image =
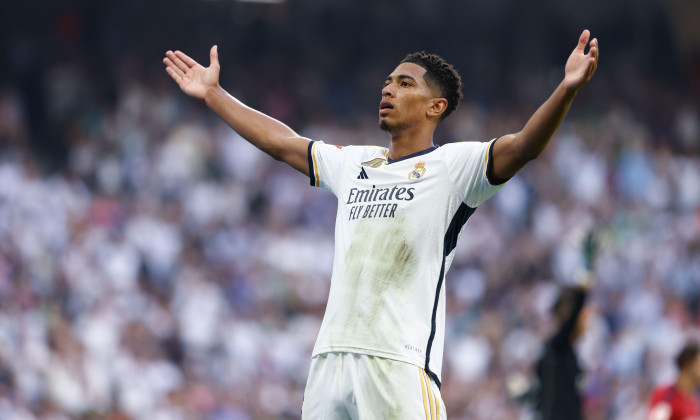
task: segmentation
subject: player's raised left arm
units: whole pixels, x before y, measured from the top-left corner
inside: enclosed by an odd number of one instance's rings
[[[220,66],[218,56],[218,48],[214,45],[210,51],[210,63],[209,67],[204,67],[181,51],[168,51],[163,61],[166,66],[166,71],[187,95],[201,100],[242,137],[259,149],[276,159],[287,163],[304,174],[309,175],[308,152],[309,139],[299,135],[285,124],[246,105],[226,92],[219,83]]]
[[[599,56],[598,40],[594,37],[589,44],[590,34],[589,30],[584,30],[579,39],[578,44],[566,62],[564,78],[548,99],[538,109],[532,116],[520,132],[503,136],[494,144],[493,155],[493,163],[490,169],[489,178],[494,183],[504,182],[516,174],[526,163],[538,157],[562,122],[578,90],[591,79],[596,70]],[[589,46],[588,53],[584,51]]]

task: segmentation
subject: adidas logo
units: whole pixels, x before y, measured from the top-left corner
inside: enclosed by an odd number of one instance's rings
[[[368,176],[366,172],[365,171],[364,166],[361,170],[360,174],[357,177],[357,179],[368,179]]]

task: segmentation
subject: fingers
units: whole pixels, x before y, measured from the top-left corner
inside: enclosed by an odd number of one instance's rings
[[[589,55],[595,59],[595,60],[597,64],[599,53],[599,47],[597,38],[593,38],[590,43]]]
[[[178,58],[188,66],[186,67],[192,67],[198,64],[197,63],[197,62],[182,52],[180,51],[175,51],[175,54],[177,58]]]
[[[588,81],[591,79],[597,68],[597,65],[595,61],[596,60],[590,59],[586,73],[586,81]]]
[[[175,53],[174,54],[171,50],[166,52],[166,56],[173,64],[173,65],[184,73],[188,71],[190,67]],[[180,53],[180,55],[185,55],[179,51],[176,53]],[[184,56],[188,59],[190,57]]]
[[[178,85],[180,84],[182,80],[182,76],[179,74],[177,72],[174,68],[169,66],[170,67],[166,67],[166,71]]]
[[[591,48],[589,52],[587,75],[587,80],[590,80],[597,68],[598,60],[598,52],[597,41],[594,45],[592,40]]]
[[[595,38],[591,40],[590,45],[588,56],[589,56],[589,65],[587,75],[589,80],[593,75],[597,68],[598,61],[599,55],[599,49],[598,40]]]
[[[210,65],[214,65],[219,66],[218,55],[218,47],[219,46],[215,45],[211,48],[210,53]]]
[[[163,59],[164,64],[166,64],[166,71],[170,70],[179,77],[183,79],[185,72],[183,71],[179,68],[177,66],[170,58],[167,57]]]
[[[586,29],[587,30],[584,30],[580,36],[576,49],[577,50],[581,50],[579,51],[583,52],[588,42],[590,35],[590,31]]]

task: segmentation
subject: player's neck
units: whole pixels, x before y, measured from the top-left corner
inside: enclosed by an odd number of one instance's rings
[[[403,132],[392,136],[390,141],[388,157],[392,160],[398,160],[404,157],[427,149],[433,146],[433,134],[434,130],[422,132]]]
[[[681,373],[679,376],[675,386],[682,394],[687,395],[694,394],[696,387],[695,381],[689,376],[691,375]]]

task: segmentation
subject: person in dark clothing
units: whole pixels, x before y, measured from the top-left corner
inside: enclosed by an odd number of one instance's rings
[[[581,388],[583,381],[583,372],[579,365],[577,356],[574,350],[574,343],[585,331],[589,317],[589,311],[585,306],[588,289],[584,287],[564,288],[553,308],[554,315],[560,324],[557,331],[546,343],[541,357],[536,365],[536,373],[539,383],[539,390],[536,401],[536,409],[540,420],[576,420],[583,419],[581,396]]]
[[[546,342],[541,356],[536,366],[536,374],[539,386],[535,395],[535,407],[539,420],[583,420],[583,410],[581,396],[584,380],[584,373],[580,366],[574,348],[575,342],[585,332],[592,314],[591,308],[585,305],[588,293],[594,282],[592,273],[597,249],[597,242],[594,229],[591,229],[585,237],[582,245],[584,268],[579,277],[575,287],[567,287],[562,290],[552,309],[553,316],[559,325],[556,333]]]

